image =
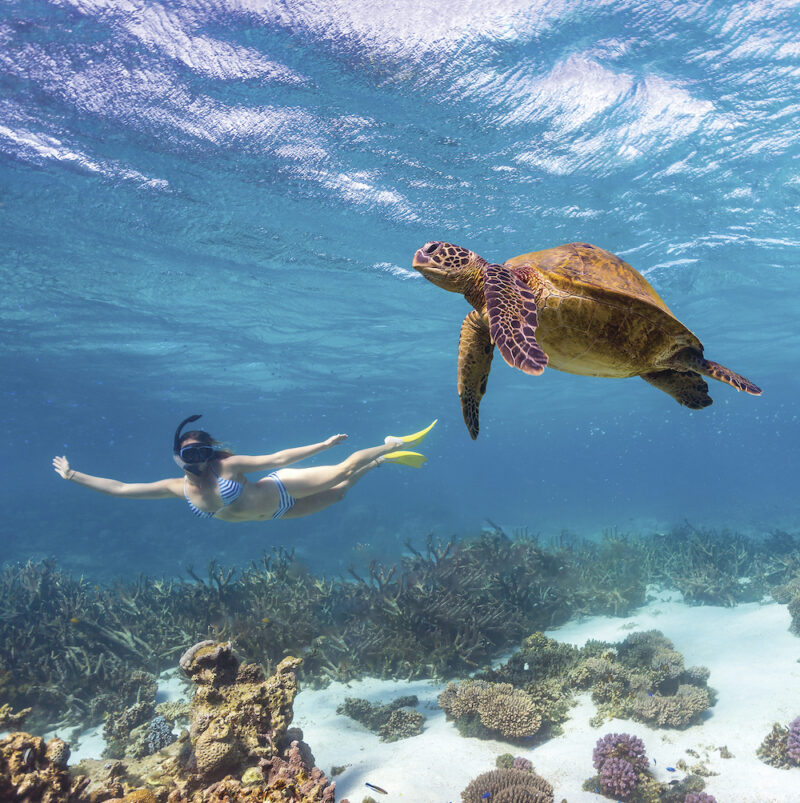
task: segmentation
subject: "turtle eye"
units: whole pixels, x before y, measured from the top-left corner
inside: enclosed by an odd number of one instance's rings
[[[440,242],[429,242],[421,249],[423,254],[430,256],[434,254],[438,249],[441,244]]]

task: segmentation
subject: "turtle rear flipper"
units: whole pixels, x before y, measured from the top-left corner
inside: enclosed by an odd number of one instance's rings
[[[727,384],[733,387],[738,391],[743,391],[751,395],[760,396],[763,390],[744,377],[734,372],[721,364],[705,359],[701,352],[691,349],[683,349],[671,361],[672,365],[677,362],[696,372]]]
[[[670,369],[642,374],[642,378],[655,387],[673,397],[682,405],[692,409],[702,409],[714,403],[708,393],[708,385],[699,374],[693,371],[683,372]]]
[[[484,292],[492,340],[508,364],[532,375],[541,375],[548,362],[548,357],[534,337],[538,321],[538,313],[535,294],[512,270],[499,265],[488,265],[484,272]]]
[[[463,417],[472,439],[476,439],[479,431],[479,408],[481,399],[485,393],[493,355],[493,346],[489,329],[483,318],[477,311],[473,310],[467,315],[462,323],[459,345],[457,380],[457,388],[461,403]]]
[[[730,385],[739,391],[743,391],[751,395],[760,396],[763,390],[742,376],[737,374],[719,363],[703,359],[703,368],[702,373],[710,377]]]

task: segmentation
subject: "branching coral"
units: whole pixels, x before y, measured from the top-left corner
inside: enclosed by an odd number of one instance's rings
[[[787,740],[787,757],[797,765],[800,765],[800,717],[797,717],[789,724]]]
[[[786,728],[775,722],[771,731],[764,739],[756,752],[759,758],[766,763],[777,768],[786,769],[796,766],[800,766],[800,717],[796,717]]]
[[[634,791],[647,776],[649,764],[642,741],[637,737],[627,734],[610,733],[598,740],[593,752],[593,765],[599,772],[598,783],[603,792],[623,800],[630,799]]]
[[[467,680],[459,684],[450,683],[439,697],[439,703],[449,718],[455,719],[460,728],[476,735],[492,735],[514,740],[531,736],[538,731],[542,721],[531,696],[506,683],[492,683],[480,680]],[[474,728],[479,722],[485,733]]]
[[[499,769],[484,773],[473,780],[461,793],[463,803],[484,803],[488,800],[503,803],[554,803],[553,785],[529,770],[511,769]]]
[[[337,713],[350,717],[378,734],[382,741],[390,742],[420,734],[425,720],[424,715],[412,708],[418,704],[417,696],[406,696],[398,698],[386,705],[373,704],[366,700],[358,698],[346,698],[337,708]]]

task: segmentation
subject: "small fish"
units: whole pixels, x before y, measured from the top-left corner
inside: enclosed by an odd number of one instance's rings
[[[669,785],[674,786],[680,785],[678,784],[680,783],[678,780],[674,779],[669,782]]]
[[[482,800],[483,799],[488,799],[490,796],[491,798],[491,792],[486,792],[481,795]]]
[[[653,758],[653,764],[656,765],[657,763],[655,758]]]
[[[674,772],[676,771],[675,767],[667,766],[666,769],[669,772]]]
[[[22,758],[22,762],[24,766],[28,766],[29,760],[33,753],[33,748],[29,747],[23,752]]]
[[[261,622],[265,624],[269,624],[271,621],[272,620],[268,617],[262,617]]]
[[[368,782],[365,782],[365,786],[379,793],[385,795],[389,793],[386,790],[376,785],[372,784]]]
[[[77,624],[80,623],[81,620],[77,617],[71,617],[69,621],[73,624]]]

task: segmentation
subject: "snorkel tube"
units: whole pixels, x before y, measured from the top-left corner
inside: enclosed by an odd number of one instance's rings
[[[186,424],[196,421],[202,417],[199,413],[184,419],[178,426],[175,432],[173,446],[174,460],[179,467],[197,476],[201,476],[203,472],[197,465],[184,462],[180,456],[180,438],[181,432]]]

